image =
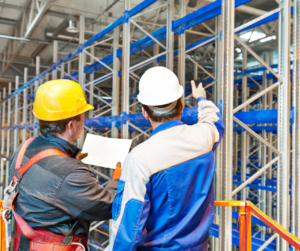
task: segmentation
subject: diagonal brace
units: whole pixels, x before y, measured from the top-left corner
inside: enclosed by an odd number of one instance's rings
[[[234,116],[233,115],[233,120],[241,126],[249,133],[255,138],[259,141],[264,144],[270,148],[279,155],[281,155],[281,154],[274,146],[264,139],[259,135],[255,132],[249,127],[237,118]]]
[[[276,76],[277,79],[281,80],[280,76],[265,62],[262,58],[258,55],[244,42],[236,35],[234,37],[247,51],[251,54],[263,65],[275,76]]]

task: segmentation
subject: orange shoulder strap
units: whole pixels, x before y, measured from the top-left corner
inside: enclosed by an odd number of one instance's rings
[[[39,161],[45,158],[53,156],[61,156],[70,157],[61,151],[56,149],[47,149],[38,153],[31,158],[21,167],[22,161],[27,148],[30,144],[35,138],[30,138],[24,143],[19,152],[16,163],[15,170],[18,171],[18,177],[17,179],[16,174],[13,178],[13,182],[18,182],[22,177],[30,168],[32,166]],[[14,198],[13,197],[12,205],[14,217],[24,236],[29,239],[34,239],[38,238],[41,240],[40,236],[31,228],[29,224],[22,219],[14,210],[14,204],[18,193],[17,192]]]
[[[18,177],[14,176],[13,179],[14,182],[18,182],[22,177],[30,168],[32,166],[39,161],[45,158],[53,156],[62,156],[69,157],[68,155],[59,150],[55,149],[47,149],[40,152],[35,155],[31,158],[21,167],[22,161],[27,148],[30,144],[35,138],[34,137],[29,139],[25,142],[21,148],[17,157],[15,168],[16,172],[18,169]]]

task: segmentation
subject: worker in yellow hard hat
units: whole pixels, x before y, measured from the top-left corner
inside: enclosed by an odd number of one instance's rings
[[[87,244],[87,238],[91,221],[99,221],[112,219],[112,204],[119,180],[120,173],[113,174],[113,179],[105,188],[101,186],[92,173],[88,166],[82,163],[79,157],[80,150],[72,144],[82,134],[84,123],[84,112],[95,108],[87,103],[83,92],[79,84],[73,81],[60,79],[50,81],[40,86],[37,90],[33,107],[33,114],[39,120],[40,136],[36,138],[31,138],[18,148],[14,154],[11,161],[10,177],[12,181],[12,186],[17,187],[18,193],[13,202],[15,209],[13,213],[16,221],[16,231],[13,243],[14,250],[82,250]]]

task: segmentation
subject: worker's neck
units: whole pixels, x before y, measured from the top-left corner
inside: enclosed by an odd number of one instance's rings
[[[72,144],[73,144],[74,140],[73,139],[70,135],[66,133],[61,133],[63,134],[56,134],[56,136]]]
[[[152,126],[153,130],[154,130],[159,126],[167,122],[177,120],[181,120],[181,116],[179,116],[181,115],[177,116],[170,120],[161,122],[157,122],[153,121],[150,119],[150,122]]]

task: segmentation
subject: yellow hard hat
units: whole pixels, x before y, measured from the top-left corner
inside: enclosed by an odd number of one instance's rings
[[[35,101],[33,105],[33,113],[36,118],[40,120],[49,121],[56,121],[65,119],[73,117],[92,109],[94,109],[94,107],[86,102],[84,94],[80,85],[74,81],[62,79],[58,79],[47,82],[38,87],[35,97]]]

